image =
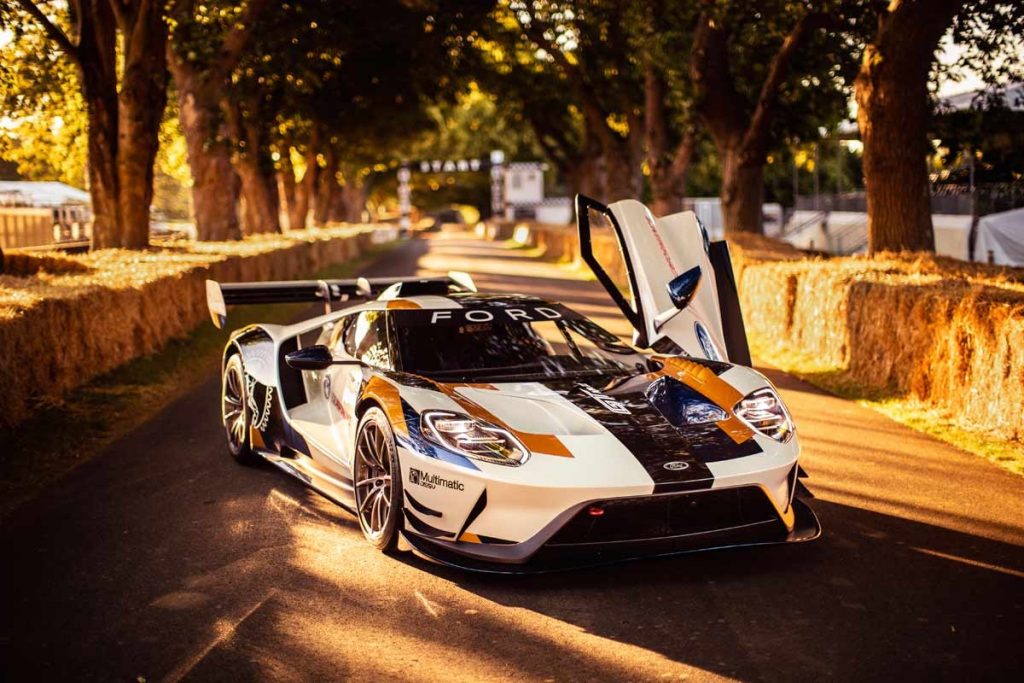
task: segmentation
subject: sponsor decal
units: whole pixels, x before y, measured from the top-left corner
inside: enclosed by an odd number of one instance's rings
[[[605,408],[610,411],[619,414],[630,414],[629,410],[624,403],[618,401],[587,384],[581,383],[577,385],[583,392]]]
[[[430,324],[450,324],[454,322],[479,323],[488,323],[497,320],[503,322],[556,320],[563,318],[563,313],[550,307],[540,306],[529,308],[524,307],[516,308],[507,308],[451,309],[433,310],[430,315]]]
[[[674,274],[678,272],[667,248],[663,240],[654,218],[648,209],[644,209],[644,219],[650,229],[671,272]]]
[[[667,470],[674,471],[678,471],[685,470],[689,468],[689,463],[682,461],[671,461],[663,464],[663,468]]]
[[[416,468],[409,468],[409,483],[415,485],[430,489],[444,488],[461,491],[465,490],[464,482],[453,479],[448,479],[432,473],[425,472]]]
[[[330,405],[334,407],[342,417],[347,419],[349,415],[343,403],[336,394],[332,393],[332,381],[330,375],[324,377],[322,385],[323,393],[324,397]],[[345,386],[343,382],[343,387]]]
[[[252,419],[252,427],[261,432],[265,431],[270,419],[272,405],[273,387],[270,386],[258,385],[255,379],[251,377],[247,377],[247,387],[248,403],[251,413]],[[256,386],[263,386],[265,391],[262,411],[256,398]]]

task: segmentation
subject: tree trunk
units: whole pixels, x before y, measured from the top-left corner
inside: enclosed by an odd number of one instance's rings
[[[313,219],[315,224],[322,227],[330,220],[332,207],[339,187],[337,180],[338,160],[336,152],[330,145],[324,153],[325,159],[325,166],[318,171],[316,182],[316,190],[313,203]]]
[[[309,151],[305,156],[305,168],[300,179],[297,174],[288,151],[283,151],[278,176],[278,183],[290,230],[300,230],[305,229],[309,211],[311,195],[315,192],[318,167],[315,152]]]
[[[293,224],[292,212],[296,199],[296,189],[297,185],[295,178],[294,171],[290,163],[284,163],[285,156],[282,156],[282,162],[277,174],[277,183],[280,199],[284,213],[287,218],[287,226],[289,230],[300,229]]]
[[[779,95],[788,77],[795,56],[807,39],[826,19],[826,15],[806,10],[792,26],[769,64],[756,101],[751,110],[746,100],[738,91],[730,64],[730,30],[722,21],[707,13],[701,15],[694,35],[690,63],[691,76],[698,93],[695,104],[703,124],[715,141],[723,176],[720,197],[725,232],[763,232],[762,220],[763,178],[772,121],[779,106]]]
[[[359,223],[363,222],[363,213],[365,209],[369,191],[369,187],[368,183],[361,181],[348,181],[340,189],[340,195],[342,199],[343,213],[342,211],[341,220],[348,223]]]
[[[167,58],[177,85],[181,123],[184,131],[193,183],[193,207],[198,239],[203,240],[239,239],[241,235],[239,220],[239,181],[231,165],[231,152],[227,127],[218,111],[228,74],[233,70],[247,49],[255,26],[263,13],[276,4],[270,0],[248,0],[242,13],[219,41],[216,57],[201,65],[189,58],[188,51],[178,44],[178,35],[167,48]],[[168,7],[175,26],[186,30],[197,18],[194,0],[183,0]],[[182,55],[175,47],[182,47]]]
[[[221,105],[237,150],[232,159],[234,168],[241,181],[241,195],[244,202],[243,229],[246,234],[280,232],[280,202],[274,166],[265,144],[259,105],[257,98],[249,98],[244,111],[240,103],[223,100]]]
[[[652,169],[651,181],[652,198],[650,208],[654,216],[660,217],[680,212],[683,208],[683,201],[685,197],[685,176],[681,178],[674,178],[666,173],[655,173]]]
[[[83,12],[79,18],[79,46],[77,51],[80,82],[87,110],[88,124],[88,174],[93,218],[92,231],[92,247],[96,249],[121,247],[121,241],[118,197],[119,189],[117,162],[118,132],[118,107],[116,63],[116,31],[112,13],[106,3],[97,3],[93,12]]]
[[[280,204],[276,180],[273,174],[261,169],[260,164],[250,160],[236,161],[236,168],[241,181],[243,199],[245,204],[244,223],[246,234],[269,233],[280,232]]]
[[[610,203],[624,199],[637,199],[642,196],[643,178],[640,164],[636,162],[626,148],[626,143],[610,148],[606,148],[603,158],[604,175],[602,196],[606,203]]]
[[[589,151],[583,155],[573,164],[565,169],[566,182],[573,198],[577,193],[593,198],[600,198],[604,194],[602,161],[599,152]]]
[[[165,49],[168,29],[163,17],[163,4],[152,0],[136,0],[130,3],[101,1],[72,3],[69,9],[72,33],[77,39],[77,44],[34,3],[24,0],[21,4],[39,23],[64,54],[76,64],[88,117],[89,179],[94,218],[92,231],[94,248],[145,248],[149,240],[149,210],[153,192],[153,166],[158,145],[159,128],[166,101],[167,74]],[[123,75],[118,82],[118,53],[121,58]]]
[[[153,195],[154,164],[159,144],[159,130],[167,97],[167,79],[166,52],[167,30],[161,2],[139,2],[130,27],[123,38],[124,67],[119,92],[117,165],[119,177],[118,201],[121,224],[121,247],[134,249],[145,248],[149,243],[150,206]]]
[[[180,121],[185,138],[192,181],[193,209],[198,240],[215,241],[240,239],[241,235],[238,213],[238,197],[227,137],[227,131],[222,122],[216,99],[211,100],[200,80],[201,76],[169,49],[171,70],[177,87]]]
[[[671,149],[671,141],[668,109],[666,105],[667,87],[650,54],[645,54],[644,112],[645,120],[645,144],[653,199],[650,207],[655,216],[671,215],[682,210],[689,167],[696,141],[696,136],[692,128],[686,130],[675,149]]]
[[[939,0],[928,2],[910,0],[894,5],[893,12],[883,11],[874,43],[867,47],[855,84],[859,128],[864,145],[863,166],[867,196],[869,252],[911,250],[934,251],[934,241],[930,202],[930,188],[926,163],[928,148],[926,133],[930,113],[927,86],[937,44],[964,2],[960,0]]]
[[[116,98],[92,95],[88,84],[84,92],[88,114],[88,167],[89,187],[93,219],[92,230],[92,249],[115,248],[122,246],[121,241],[118,195],[117,146],[117,109]]]
[[[750,160],[734,148],[719,149],[719,154],[722,173],[722,184],[720,194],[721,208],[723,223],[727,232],[745,232],[763,234],[762,218],[764,186],[763,174],[764,164],[758,159]]]
[[[289,207],[289,218],[292,229],[305,229],[307,223],[311,200],[317,186],[318,170],[316,154],[307,154],[306,168],[301,179],[297,181],[293,206]]]

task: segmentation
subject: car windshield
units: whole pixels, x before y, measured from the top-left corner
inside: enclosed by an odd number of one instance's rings
[[[404,371],[446,381],[509,381],[582,376],[598,374],[632,374],[645,367],[642,355],[596,324],[561,306],[545,305],[434,310],[394,310],[400,357]]]

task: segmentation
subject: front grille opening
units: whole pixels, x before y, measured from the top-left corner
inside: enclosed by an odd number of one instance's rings
[[[547,545],[564,545],[659,539],[704,533],[757,524],[781,524],[774,508],[763,491],[756,486],[728,489],[605,500],[588,504],[552,537]],[[593,507],[604,511],[599,515],[591,514]]]

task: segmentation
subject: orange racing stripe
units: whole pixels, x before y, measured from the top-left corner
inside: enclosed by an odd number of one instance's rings
[[[743,397],[734,387],[717,375],[709,368],[698,363],[683,358],[671,356],[654,356],[654,358],[663,364],[662,374],[677,380],[709,399],[727,413],[728,419],[715,423],[738,444],[743,443],[753,437],[753,431],[733,414],[732,409]]]
[[[493,385],[485,384],[432,382],[439,390],[457,403],[471,416],[496,425],[508,431],[518,438],[532,453],[538,453],[562,457],[573,457],[570,451],[556,435],[525,432],[514,429],[495,415],[478,404],[458,393],[457,389],[461,387],[469,387],[490,390],[498,390]]]

